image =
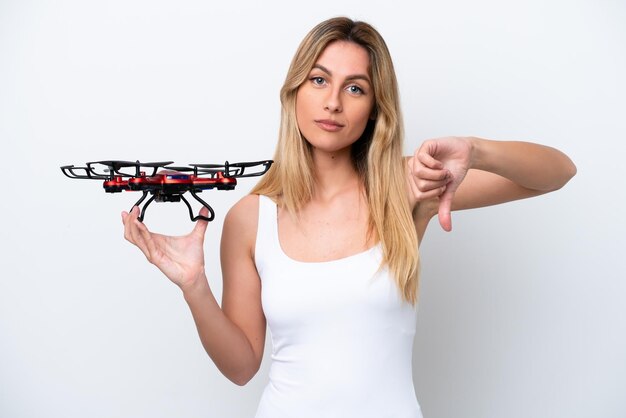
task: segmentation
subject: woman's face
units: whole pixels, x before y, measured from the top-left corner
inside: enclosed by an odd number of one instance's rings
[[[302,134],[315,150],[333,153],[348,149],[362,134],[372,113],[374,101],[373,87],[369,75],[369,54],[365,49],[356,43],[345,41],[337,41],[328,45],[319,57],[305,82],[298,89],[296,99],[296,115],[299,128]]]

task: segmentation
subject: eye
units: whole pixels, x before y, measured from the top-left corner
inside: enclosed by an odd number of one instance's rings
[[[324,78],[320,76],[314,76],[309,79],[314,85],[323,86],[325,83],[326,82]]]
[[[357,85],[349,85],[347,88],[348,92],[355,95],[360,95],[365,94],[365,92],[362,88]]]

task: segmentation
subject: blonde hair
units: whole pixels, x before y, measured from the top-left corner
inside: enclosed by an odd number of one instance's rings
[[[380,240],[383,254],[383,264],[387,265],[394,278],[404,300],[413,304],[417,301],[419,261],[417,236],[407,196],[406,169],[402,154],[403,146],[403,128],[395,70],[387,47],[382,37],[371,25],[342,17],[327,20],[315,26],[302,41],[292,61],[285,81],[280,93],[282,108],[278,143],[275,153],[273,166],[251,192],[273,198],[290,213],[295,214],[313,197],[314,173],[311,146],[302,136],[297,125],[295,107],[298,88],[305,82],[319,56],[330,43],[337,41],[348,41],[356,43],[368,51],[370,59],[370,75],[373,87],[374,101],[373,119],[368,124],[363,134],[352,146],[352,160],[364,186],[369,209],[369,230]]]

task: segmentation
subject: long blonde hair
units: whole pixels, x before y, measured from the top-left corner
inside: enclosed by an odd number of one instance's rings
[[[314,185],[314,169],[310,144],[302,137],[297,124],[295,108],[298,88],[305,82],[318,57],[331,42],[340,41],[354,42],[367,50],[370,57],[370,71],[375,101],[372,120],[368,123],[363,134],[352,146],[352,160],[364,185],[369,209],[369,230],[381,241],[383,260],[393,275],[404,300],[414,304],[417,299],[419,264],[417,236],[407,196],[406,173],[405,163],[402,155],[403,145],[403,127],[396,76],[390,54],[382,37],[371,25],[342,17],[327,20],[315,26],[302,41],[292,61],[285,81],[280,93],[282,108],[278,143],[275,153],[273,166],[251,192],[273,198],[290,213],[295,214],[312,198]]]

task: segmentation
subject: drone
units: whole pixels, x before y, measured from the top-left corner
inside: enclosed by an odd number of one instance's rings
[[[267,172],[272,164],[273,160],[265,160],[253,162],[245,162],[217,164],[190,164],[186,166],[172,166],[173,161],[143,163],[139,161],[106,160],[106,161],[87,162],[85,166],[64,165],[60,167],[63,173],[69,178],[80,179],[103,180],[103,187],[106,193],[119,193],[123,191],[142,191],[142,196],[132,207],[140,207],[141,211],[138,220],[143,222],[147,208],[153,201],[162,202],[184,202],[188,209],[190,218],[192,222],[199,220],[212,221],[215,216],[214,209],[197,195],[204,190],[233,190],[237,186],[237,178],[261,176]],[[195,215],[189,202],[184,195],[187,191],[208,210],[210,216]]]

